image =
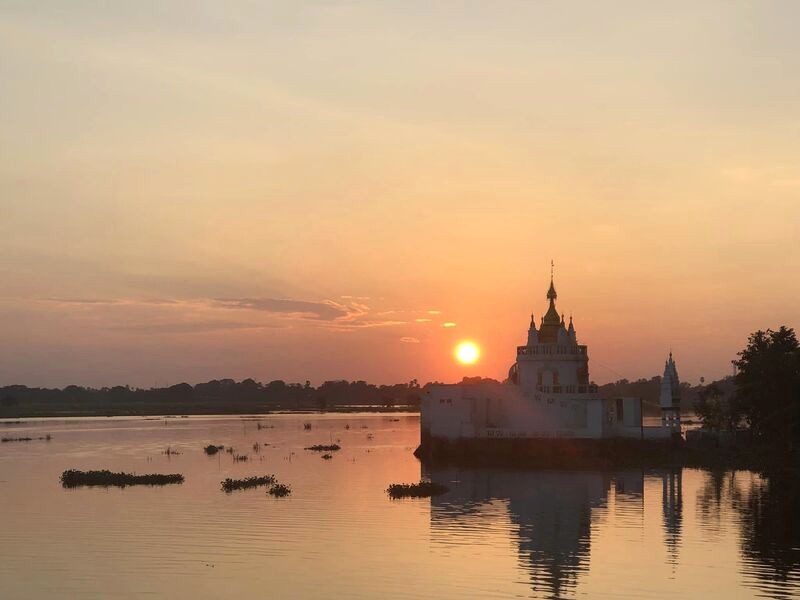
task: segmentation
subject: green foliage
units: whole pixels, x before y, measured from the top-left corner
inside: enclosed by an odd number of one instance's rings
[[[694,411],[702,421],[703,428],[713,431],[732,431],[736,429],[741,419],[740,413],[736,404],[730,396],[726,396],[718,383],[714,382],[699,391],[694,404]]]
[[[738,371],[735,377],[737,389],[735,397],[736,409],[740,411],[755,438],[787,448],[800,441],[800,346],[793,329],[783,326],[778,330],[757,331],[750,336],[747,347],[737,355],[740,359],[733,361]]]

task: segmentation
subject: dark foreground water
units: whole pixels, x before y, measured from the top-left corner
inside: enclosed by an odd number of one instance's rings
[[[2,437],[52,436],[52,440],[0,443],[0,598],[555,598],[800,598],[800,509],[790,489],[747,472],[661,471],[573,472],[454,469],[426,472],[412,454],[419,435],[418,416],[354,415],[293,416],[276,415],[256,419],[234,418],[45,420],[0,425]],[[58,475],[67,468],[184,473],[185,484],[160,487],[61,489]],[[226,494],[220,490],[221,479],[272,473],[293,487],[289,498],[271,498],[261,488]],[[422,475],[447,484],[452,492],[438,498],[392,501],[384,493],[389,483],[418,481]],[[206,456],[201,448],[208,443],[231,445],[251,460],[235,463],[231,455]],[[343,448],[328,462],[303,447],[338,440]],[[164,455],[167,446],[181,454]]]

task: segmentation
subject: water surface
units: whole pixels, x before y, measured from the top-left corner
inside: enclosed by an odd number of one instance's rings
[[[0,425],[2,437],[53,436],[51,441],[0,443],[0,598],[255,598],[668,598],[800,598],[800,540],[796,500],[791,491],[748,472],[662,471],[578,472],[459,469],[425,470],[411,454],[420,436],[417,415],[329,415],[155,419],[114,418],[42,420]],[[68,468],[185,474],[185,484],[160,487],[62,489],[57,477]],[[220,490],[221,479],[271,473],[292,486],[293,495],[282,499],[268,497],[262,488],[226,494]],[[434,499],[390,501],[384,492],[389,483],[417,481],[422,475],[446,484],[452,491]],[[206,456],[201,448],[209,443],[232,446],[251,460],[236,463],[228,453]],[[343,446],[328,462],[303,447],[333,441]],[[167,446],[181,454],[164,455]]]

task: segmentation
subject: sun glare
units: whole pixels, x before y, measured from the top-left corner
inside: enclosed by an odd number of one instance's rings
[[[478,346],[474,342],[468,341],[464,341],[459,343],[455,350],[455,356],[458,361],[463,364],[472,364],[476,362],[479,357],[480,353]]]

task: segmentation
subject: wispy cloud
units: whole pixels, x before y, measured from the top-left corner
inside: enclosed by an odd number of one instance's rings
[[[185,322],[165,322],[111,325],[108,329],[115,331],[143,334],[181,334],[204,333],[219,331],[255,329],[272,329],[285,327],[283,325],[217,321],[189,321]]]
[[[49,298],[45,300],[84,318],[89,318],[103,328],[114,331],[147,334],[172,333],[177,334],[244,329],[281,328],[293,323],[319,326],[329,331],[344,332],[383,327],[394,327],[414,323],[412,319],[404,319],[402,315],[421,311],[375,310],[359,301],[339,302],[327,299],[319,301],[264,297],[243,297],[238,298],[142,299],[118,298]],[[430,318],[417,318],[418,323],[431,322]],[[233,320],[228,317],[233,314],[241,315]],[[69,307],[81,308],[79,314]]]
[[[286,315],[296,318],[302,318],[329,321],[351,318],[355,315],[366,313],[364,305],[344,305],[329,300],[319,301],[309,301],[289,299],[263,298],[218,298],[213,301],[217,307],[229,309],[239,309],[261,311]]]
[[[418,338],[405,336],[400,338],[400,342],[405,343],[417,344],[421,342]]]
[[[444,322],[442,326],[446,328],[456,327],[456,323],[454,322]]]

